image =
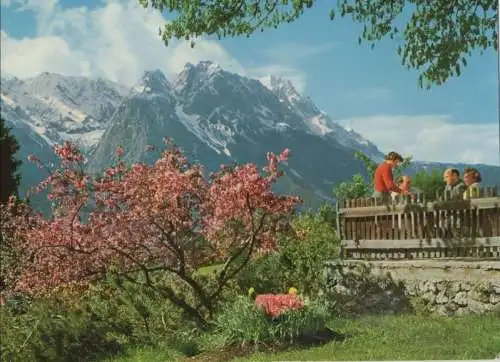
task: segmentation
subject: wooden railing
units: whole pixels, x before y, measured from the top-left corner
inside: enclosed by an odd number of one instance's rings
[[[377,205],[377,199],[367,198],[340,201],[338,205],[338,215],[339,231],[342,242],[342,254],[345,259],[405,259],[428,258],[500,258],[500,198],[494,188],[481,190],[480,198],[464,200],[451,200],[447,194],[432,202],[427,202],[422,196],[406,197],[400,200]]]

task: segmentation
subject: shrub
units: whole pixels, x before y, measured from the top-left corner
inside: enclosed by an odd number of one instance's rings
[[[253,260],[241,274],[238,278],[238,285],[243,292],[252,287],[258,293],[271,292],[276,293],[295,285],[303,294],[313,297],[319,294],[324,288],[323,274],[325,261],[338,257],[339,249],[339,242],[332,224],[323,218],[321,214],[304,213],[292,220],[293,233],[282,236],[279,240],[277,253],[263,255]]]
[[[17,226],[20,221],[20,216],[27,212],[28,208],[27,205],[21,202],[11,202],[15,199],[11,198],[9,204],[0,203],[0,299],[11,293],[16,279],[20,276],[20,261],[24,251],[21,246],[23,241],[16,234],[16,230]]]
[[[371,188],[370,183],[366,181],[364,177],[360,174],[355,174],[350,181],[340,183],[340,184],[334,187],[333,192],[336,199],[352,199],[365,197],[369,196],[371,192]]]
[[[328,310],[325,305],[318,302],[306,304],[300,309],[289,309],[281,313],[276,317],[271,317],[249,297],[239,296],[221,312],[216,320],[215,342],[223,346],[239,345],[244,346],[250,345],[256,348],[268,345],[291,345],[298,341],[305,336],[325,329],[328,316]]]
[[[277,169],[279,163],[288,159],[290,151],[286,149],[279,155],[267,153],[268,165],[262,170],[252,163],[225,167],[207,177],[201,165],[191,164],[178,148],[167,142],[167,148],[153,165],[137,164],[128,167],[123,160],[124,151],[121,147],[116,150],[117,162],[105,171],[103,177],[97,178],[86,173],[85,157],[73,144],[66,142],[61,146],[56,146],[55,151],[60,160],[59,167],[51,170],[51,175],[34,189],[38,192],[49,190],[48,197],[55,206],[51,219],[34,213],[15,216],[16,235],[22,242],[17,248],[25,250],[20,274],[15,287],[19,291],[36,295],[71,282],[85,280],[89,282],[103,279],[111,267],[116,268],[125,279],[149,289],[184,312],[202,328],[207,328],[221,298],[228,285],[252,257],[259,251],[274,251],[277,231],[287,223],[295,207],[300,201],[299,197],[278,195],[273,192],[273,186],[283,173]],[[200,283],[195,276],[197,269],[214,261],[219,261],[224,265],[211,284]],[[156,280],[153,276],[158,270],[170,276],[167,280],[182,283],[187,295],[180,295],[174,285]],[[46,166],[34,156],[28,158],[42,168]]]
[[[2,360],[42,360],[80,361],[91,360],[116,354],[130,347],[166,345],[174,346],[184,354],[193,354],[192,342],[180,344],[179,331],[191,329],[195,326],[183,317],[180,311],[162,297],[154,294],[150,289],[128,282],[109,277],[105,280],[85,287],[75,284],[58,287],[51,292],[33,299],[19,297],[15,299],[7,299],[5,305],[0,308],[0,315],[2,319]]]
[[[110,326],[114,337],[125,345],[155,345],[167,342],[182,325],[191,326],[190,321],[186,321],[180,310],[150,289],[130,282],[115,279],[111,276],[104,281],[95,284],[82,299],[81,308],[93,319]]]
[[[9,300],[0,309],[0,317],[2,321],[1,336],[1,360],[10,361],[88,361],[116,354],[122,351],[122,346],[112,334],[112,327],[91,318],[84,313],[77,313],[63,308],[53,298],[39,299],[35,301],[19,298],[15,300]]]
[[[412,182],[413,186],[417,189],[424,195],[426,199],[431,201],[435,199],[437,193],[441,194],[444,189],[443,177],[444,169],[434,169],[430,171],[422,170],[418,171],[414,176]]]

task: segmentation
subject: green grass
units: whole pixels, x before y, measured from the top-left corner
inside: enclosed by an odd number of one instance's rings
[[[207,267],[202,267],[197,270],[197,273],[200,275],[209,275],[217,271],[222,268],[223,265],[221,264],[214,264],[216,265],[205,266]]]
[[[127,355],[114,358],[107,360],[110,362],[161,362],[172,361],[182,359],[183,356],[179,353],[171,350],[167,348],[162,348],[142,347],[129,352]]]
[[[335,321],[330,324],[330,328],[348,336],[344,341],[335,341],[320,347],[296,350],[278,353],[258,353],[245,358],[236,359],[235,361],[315,360],[401,360],[466,359],[492,359],[500,353],[500,316],[467,316],[450,318],[442,317],[416,316],[398,316],[366,317],[356,320],[345,320]],[[167,350],[158,349],[150,350],[135,350],[128,357],[115,359],[114,362],[123,361],[132,362],[173,360],[176,356]]]
[[[369,317],[358,320],[331,324],[332,329],[351,336],[342,342],[333,342],[321,347],[276,354],[257,354],[241,361],[300,360],[416,360],[451,359],[492,359],[500,353],[500,318],[496,320],[490,316],[473,316],[449,318],[440,317],[408,316],[388,316],[384,317]]]

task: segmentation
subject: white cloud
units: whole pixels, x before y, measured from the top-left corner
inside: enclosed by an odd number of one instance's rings
[[[79,57],[79,52],[72,51],[65,40],[56,36],[46,36],[35,38],[24,38],[20,40],[9,38],[7,34],[1,31],[1,69],[9,74],[24,77],[34,76],[38,74],[42,71],[54,72],[58,72],[66,74],[83,74],[85,69],[85,60]]]
[[[452,123],[450,115],[424,115],[418,116],[402,115],[394,116],[386,115],[361,118],[356,118],[338,121],[345,126],[349,126],[374,143],[384,152],[395,150],[406,155],[412,155],[417,160],[448,162],[499,164],[499,125],[494,123],[483,124],[473,123]]]
[[[290,41],[273,45],[272,47],[259,51],[268,59],[270,64],[265,65],[248,69],[248,75],[257,78],[262,78],[271,75],[290,80],[299,92],[305,93],[306,89],[307,77],[304,71],[300,71],[302,62],[312,57],[329,51],[340,44],[336,42],[332,42],[317,44],[304,44]]]
[[[161,40],[158,31],[165,20],[159,12],[141,7],[136,0],[121,1],[117,0],[106,0],[101,7],[90,9],[86,7],[62,7],[57,0],[2,0],[2,5],[11,7],[17,11],[32,11],[36,13],[37,24],[37,36],[32,38],[14,39],[6,33],[2,33],[1,53],[1,72],[22,78],[34,76],[45,71],[78,76],[102,77],[129,85],[134,84],[145,69],[162,69],[169,77],[181,71],[186,62],[195,63],[204,60],[209,60],[217,63],[225,69],[244,75],[257,78],[273,75],[289,79],[299,91],[304,92],[306,84],[306,75],[296,67],[298,60],[326,51],[336,44],[330,43],[310,46],[300,45],[302,50],[300,57],[296,50],[298,45],[294,43],[284,43],[272,51],[267,52],[269,64],[258,64],[247,70],[217,42],[205,39],[198,39],[194,48],[186,41],[172,41],[167,48]],[[282,57],[285,53],[297,55]]]
[[[85,7],[65,9],[57,5],[57,0],[12,0],[14,4],[21,5],[20,9],[37,11],[37,37],[31,38],[15,39],[2,32],[1,57],[2,72],[22,78],[33,76],[45,71],[61,73],[67,75],[99,76],[129,85],[135,83],[145,69],[160,69],[170,76],[180,71],[186,62],[196,63],[202,60],[210,60],[217,63],[224,68],[242,74],[246,73],[244,69],[218,42],[202,39],[198,40],[194,49],[184,41],[172,42],[167,48],[159,38],[158,30],[164,19],[160,13],[151,9],[145,10],[134,0],[126,2],[108,2],[102,7],[91,10]]]

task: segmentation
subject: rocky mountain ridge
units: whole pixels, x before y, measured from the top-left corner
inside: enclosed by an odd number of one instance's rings
[[[294,154],[287,168],[287,176],[281,191],[298,193],[314,201],[331,197],[331,190],[334,184],[348,179],[355,173],[364,171],[360,162],[353,157],[354,150],[360,150],[378,162],[383,155],[374,144],[352,130],[344,128],[317,107],[310,98],[298,92],[290,81],[274,77],[259,80],[248,78],[229,72],[210,62],[201,62],[195,65],[187,63],[184,69],[171,81],[159,70],[146,71],[138,83],[130,88],[107,80],[64,76],[47,72],[31,79],[2,78],[0,112],[21,142],[21,155],[24,159],[28,152],[51,158],[51,145],[70,139],[81,146],[89,155],[89,169],[96,174],[111,162],[117,145],[126,149],[126,161],[131,162],[152,160],[143,150],[149,145],[160,146],[164,136],[172,138],[193,161],[201,162],[210,169],[217,169],[221,163],[242,162],[263,163],[266,151],[280,152],[283,148],[291,148]],[[28,171],[28,165],[23,165],[23,189],[40,179],[39,172]],[[500,167],[492,168],[500,181]],[[439,163],[425,168],[444,167]]]

